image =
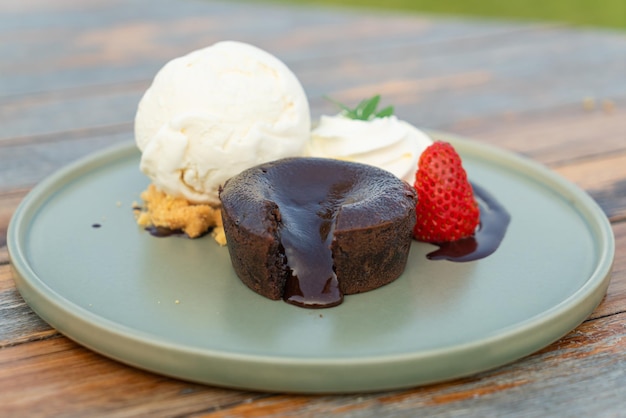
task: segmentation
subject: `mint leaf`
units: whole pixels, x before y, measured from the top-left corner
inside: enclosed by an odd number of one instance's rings
[[[375,116],[377,118],[389,117],[389,116],[393,115],[394,111],[394,107],[393,106],[389,106],[385,108],[376,113]]]
[[[368,99],[363,100],[353,109],[327,96],[323,96],[326,99],[337,105],[341,110],[343,115],[348,118],[356,120],[362,120],[367,121],[376,118],[390,117],[394,111],[394,106],[388,106],[377,112],[376,110],[380,101],[381,95],[376,95]]]
[[[362,120],[369,120],[376,110],[377,107],[380,100],[380,95],[376,95],[370,99],[362,102],[363,105],[361,109],[361,115],[360,115]]]

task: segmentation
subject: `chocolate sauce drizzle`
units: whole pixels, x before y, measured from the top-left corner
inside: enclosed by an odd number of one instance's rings
[[[331,248],[337,211],[351,186],[350,181],[332,184],[329,189],[320,185],[308,188],[296,187],[290,189],[288,194],[293,203],[281,206],[282,226],[280,235],[291,274],[287,279],[282,299],[293,305],[309,308],[326,308],[342,304],[343,297],[334,269]]]
[[[441,243],[435,243],[440,249],[427,254],[427,258],[433,260],[441,260],[443,259],[456,262],[464,262],[476,260],[487,257],[496,251],[505,235],[508,226],[510,222],[510,215],[502,205],[488,192],[483,188],[473,183],[472,184],[475,196],[479,205],[480,213],[480,223],[478,228],[474,235],[457,241]]]
[[[184,237],[188,238],[188,235],[179,229],[172,229],[164,227],[154,226],[149,226],[144,228],[147,231],[153,236],[158,238],[174,236],[180,237]]]

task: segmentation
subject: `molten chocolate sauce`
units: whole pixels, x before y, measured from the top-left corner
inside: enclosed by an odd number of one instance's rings
[[[451,261],[460,262],[472,261],[486,257],[492,254],[499,246],[505,234],[510,221],[510,216],[506,210],[491,194],[481,187],[471,183],[480,209],[480,223],[478,228],[474,235],[457,241],[441,243],[436,243],[439,249],[426,255],[428,259],[437,260],[443,259]]]
[[[284,289],[283,298],[288,303],[307,308],[324,308],[338,305],[344,300],[334,269],[331,248],[337,211],[353,183],[349,181],[332,183],[320,182],[314,186],[300,187],[301,185],[286,186],[281,187],[283,195],[277,197],[277,201],[289,200],[289,204],[281,204],[282,225],[280,235],[281,243],[285,250],[288,265],[292,273],[288,278]]]

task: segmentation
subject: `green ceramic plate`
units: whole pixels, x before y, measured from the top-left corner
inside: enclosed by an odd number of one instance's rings
[[[229,387],[268,391],[322,393],[372,391],[415,386],[473,374],[517,360],[553,342],[577,326],[591,313],[606,293],[614,252],[614,239],[606,216],[586,193],[536,163],[475,142],[446,137],[461,152],[471,179],[491,192],[509,211],[513,219],[499,251],[484,260],[466,263],[427,260],[425,255],[435,247],[414,242],[406,272],[396,282],[366,294],[348,296],[341,306],[323,310],[308,310],[260,297],[242,285],[231,269],[227,249],[217,246],[211,239],[155,238],[135,225],[131,207],[149,182],[138,170],[139,153],[132,144],[101,152],[68,167],[42,182],[25,198],[12,219],[8,234],[8,244],[17,288],[34,311],[62,333],[86,347],[130,365],[187,380]]]

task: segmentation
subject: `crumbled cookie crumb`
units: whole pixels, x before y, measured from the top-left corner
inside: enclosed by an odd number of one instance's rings
[[[133,208],[137,222],[140,226],[147,227],[154,226],[168,228],[174,230],[182,230],[191,238],[196,238],[201,236],[211,229],[214,239],[222,246],[226,244],[223,228],[220,209],[204,204],[193,204],[182,198],[169,196],[158,189],[151,183],[146,191],[140,193],[144,204],[139,211],[133,202]]]

